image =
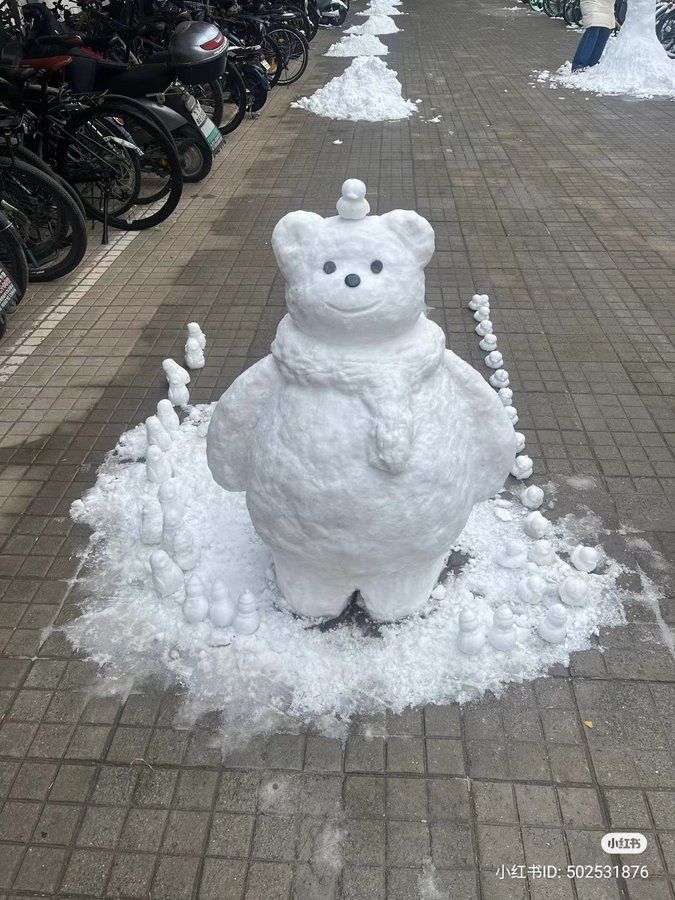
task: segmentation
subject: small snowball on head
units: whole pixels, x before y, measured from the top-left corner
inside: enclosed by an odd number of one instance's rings
[[[366,185],[361,181],[357,179],[348,179],[343,183],[342,190],[342,195],[337,204],[337,210],[340,217],[344,219],[349,219],[356,220],[366,217],[370,211],[370,207],[368,202],[365,198],[366,190]]]

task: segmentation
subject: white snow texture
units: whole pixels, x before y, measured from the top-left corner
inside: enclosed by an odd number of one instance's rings
[[[345,34],[360,35],[370,34],[371,35],[383,35],[392,34],[400,31],[393,19],[387,15],[378,14],[370,16],[364,24],[352,26],[345,30]]]
[[[324,55],[328,57],[351,57],[374,56],[384,56],[388,55],[388,48],[377,36],[368,34],[362,35],[351,35],[345,38],[340,42],[332,45]]]

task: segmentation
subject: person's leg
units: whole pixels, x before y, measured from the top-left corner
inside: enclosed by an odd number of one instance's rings
[[[572,71],[588,67],[594,50],[600,28],[594,26],[586,29],[580,41],[572,63]]]
[[[611,33],[611,29],[602,27],[597,29],[599,33],[587,64],[590,67],[597,65],[600,60]]]

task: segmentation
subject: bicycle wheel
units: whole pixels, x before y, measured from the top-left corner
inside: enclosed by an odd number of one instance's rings
[[[232,133],[241,123],[245,117],[247,106],[247,95],[245,83],[234,62],[228,61],[225,72],[221,78],[222,92],[224,104],[224,114],[220,130],[222,134]]]
[[[87,245],[86,223],[79,207],[64,188],[54,178],[37,168],[20,161],[0,157],[0,183],[2,190],[1,207],[14,226],[22,242],[29,269],[29,279],[35,281],[49,281],[63,276],[74,270],[83,258]]]
[[[261,43],[262,59],[266,65],[266,76],[271,88],[276,86],[283,72],[283,58],[280,50],[274,42],[265,37]]]
[[[86,212],[78,193],[62,178],[38,155],[21,144],[12,144],[11,149],[6,146],[0,146],[0,156],[19,160],[41,170],[46,174],[53,178],[66,190],[77,205],[83,216],[86,217]]]
[[[219,81],[215,80],[204,85],[190,85],[188,88],[189,92],[196,98],[206,113],[216,126],[220,126],[223,121],[224,115],[224,107],[223,90]]]
[[[5,284],[0,292],[0,313],[9,315],[15,310],[25,294],[28,283],[28,266],[21,241],[14,227],[8,218],[0,210],[0,265],[10,277],[12,281],[11,285]]]
[[[306,69],[309,57],[309,46],[303,35],[295,29],[288,26],[272,26],[267,31],[267,37],[274,42],[281,54],[282,60],[282,72],[278,83],[284,85],[292,84],[300,78]]]

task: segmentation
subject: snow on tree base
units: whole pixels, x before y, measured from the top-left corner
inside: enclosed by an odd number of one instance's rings
[[[147,483],[145,472],[146,437],[143,424],[124,435],[99,471],[95,486],[71,506],[74,520],[88,525],[93,532],[77,588],[83,607],[80,617],[62,629],[77,650],[102,665],[102,690],[123,695],[150,676],[185,686],[187,721],[214,709],[222,714],[224,747],[236,746],[256,734],[280,725],[311,723],[327,733],[340,733],[352,716],[403,710],[406,706],[468,700],[512,682],[521,682],[543,674],[555,663],[568,664],[570,651],[588,648],[600,628],[625,622],[618,580],[624,569],[603,555],[598,574],[589,575],[589,603],[583,608],[568,608],[568,635],[562,644],[545,643],[536,630],[547,608],[558,601],[557,586],[574,571],[565,559],[578,542],[582,520],[568,516],[551,528],[550,538],[557,555],[554,565],[539,567],[530,562],[520,569],[501,568],[496,561],[510,539],[534,545],[521,528],[528,511],[519,501],[500,498],[477,505],[455,549],[466,562],[449,573],[422,615],[394,624],[361,626],[357,617],[332,627],[301,619],[286,611],[276,585],[269,553],[253,530],[243,494],[223,492],[213,481],[206,462],[205,439],[212,406],[193,407],[169,449],[186,524],[202,549],[197,571],[206,586],[221,577],[235,598],[246,588],[255,594],[262,620],[253,636],[236,635],[231,629],[214,627],[206,620],[194,625],[186,623],[180,602],[160,600],[153,587],[148,556],[157,548],[143,544],[139,539],[142,502],[157,493],[157,485]],[[489,628],[494,610],[506,602],[516,617],[518,641],[513,652],[497,652],[487,643],[476,656],[466,656],[457,649],[458,615],[463,608],[475,611],[483,628]],[[547,586],[539,604],[531,605],[518,598],[517,583],[530,573],[542,576]]]

